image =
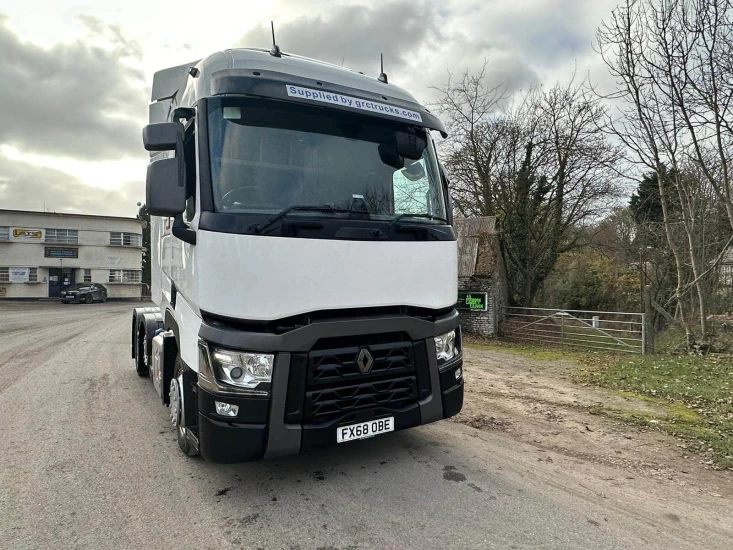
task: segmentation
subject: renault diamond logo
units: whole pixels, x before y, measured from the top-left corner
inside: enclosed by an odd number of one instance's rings
[[[362,374],[366,374],[370,372],[373,362],[373,357],[367,348],[362,348],[359,352],[356,361],[358,367]]]

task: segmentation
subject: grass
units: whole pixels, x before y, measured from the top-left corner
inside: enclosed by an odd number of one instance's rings
[[[645,400],[656,405],[663,414],[641,414],[609,409],[594,411],[625,421],[654,427],[685,440],[688,450],[705,453],[717,468],[733,469],[733,357],[712,355],[707,357],[689,356],[656,356],[634,357],[604,356],[586,357],[582,362],[584,366],[575,373],[574,381],[616,390],[627,397]]]
[[[571,350],[558,346],[547,345],[545,346],[539,346],[499,340],[484,340],[464,335],[464,346],[474,349],[489,351],[499,351],[529,357],[534,359],[547,361],[562,360],[581,360],[588,352]]]

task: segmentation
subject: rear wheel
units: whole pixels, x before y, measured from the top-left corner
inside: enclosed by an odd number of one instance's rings
[[[102,293],[101,298],[102,303],[106,303],[107,299],[107,295]]]
[[[179,356],[175,361],[174,376],[170,382],[169,391],[170,415],[171,421],[176,430],[178,445],[182,452],[188,456],[196,456],[200,453],[191,443],[188,439],[187,434],[187,428],[182,425],[182,414],[183,400],[182,395],[183,387],[182,389],[179,382],[183,371],[183,364]]]
[[[143,377],[147,376],[149,374],[149,370],[145,345],[145,333],[143,329],[139,328],[136,334],[135,355],[135,366],[138,376]]]
[[[93,301],[93,297],[91,293],[85,296],[85,303],[87,304],[91,304]]]

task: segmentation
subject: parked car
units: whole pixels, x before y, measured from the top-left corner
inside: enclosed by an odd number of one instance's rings
[[[95,301],[107,302],[107,288],[98,283],[77,283],[61,291],[60,298],[62,303],[68,303],[72,302],[79,303],[83,302],[89,304]]]

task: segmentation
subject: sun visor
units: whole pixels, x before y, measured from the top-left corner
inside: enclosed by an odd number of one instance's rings
[[[277,72],[264,70],[254,71],[243,69],[228,69],[212,73],[211,92],[212,96],[225,95],[244,95],[282,100],[325,107],[407,123],[438,131],[446,138],[447,133],[441,121],[427,109],[418,103],[390,96],[388,88],[382,93],[376,93],[364,90]]]

